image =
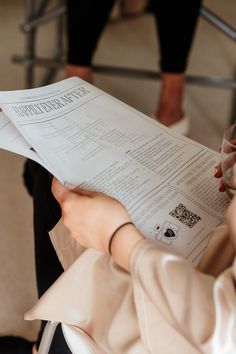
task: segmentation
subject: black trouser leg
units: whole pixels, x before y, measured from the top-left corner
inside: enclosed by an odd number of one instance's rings
[[[108,20],[110,12],[114,4],[115,0],[67,0],[66,4],[67,8],[67,28],[68,48],[67,61],[71,64],[83,66],[90,66],[95,49],[102,32]]]
[[[156,25],[159,39],[161,54],[161,60],[160,65],[163,72],[183,73],[186,69],[189,53],[193,39],[202,0],[153,0],[152,4],[156,19]]]

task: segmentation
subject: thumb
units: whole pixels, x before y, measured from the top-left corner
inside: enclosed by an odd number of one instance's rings
[[[71,193],[71,191],[63,185],[54,177],[52,182],[52,186],[51,189],[52,193],[57,201],[60,203],[66,198],[67,195]]]

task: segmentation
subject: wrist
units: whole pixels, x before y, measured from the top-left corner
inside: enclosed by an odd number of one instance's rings
[[[111,254],[115,262],[120,266],[126,270],[129,271],[129,259],[132,252],[137,243],[144,239],[143,238],[143,237],[134,224],[127,224],[116,232],[115,236],[112,241],[110,249],[111,250]]]
[[[123,223],[115,229],[111,236],[110,237],[108,244],[108,251],[111,256],[112,256],[112,254],[111,249],[113,240],[116,236],[117,234],[120,230],[120,229],[125,227],[129,225],[133,225],[134,227],[134,223],[132,221],[128,221],[124,223]]]

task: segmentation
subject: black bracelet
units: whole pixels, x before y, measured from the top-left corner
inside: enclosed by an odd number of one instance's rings
[[[127,222],[123,224],[122,224],[118,227],[117,227],[111,236],[109,240],[108,249],[110,255],[112,256],[111,250],[112,242],[114,238],[114,237],[119,230],[123,227],[127,225],[134,225],[134,223],[130,221],[131,222]]]

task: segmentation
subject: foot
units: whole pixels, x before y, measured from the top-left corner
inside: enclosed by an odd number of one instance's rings
[[[177,123],[183,118],[184,114],[182,107],[183,101],[183,94],[185,81],[185,77],[183,74],[163,73],[161,76],[161,80],[162,84],[160,96],[159,101],[155,115],[159,122],[169,127],[172,125]]]
[[[80,66],[69,64],[65,66],[65,73],[67,78],[74,76],[76,76],[92,84],[93,84],[93,77],[91,67],[87,66]]]
[[[177,134],[183,135],[187,135],[189,131],[189,120],[186,116],[182,118],[182,119],[171,125],[169,127],[171,131]]]

